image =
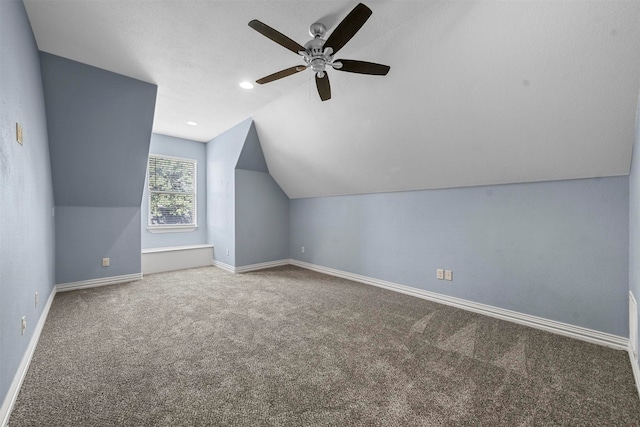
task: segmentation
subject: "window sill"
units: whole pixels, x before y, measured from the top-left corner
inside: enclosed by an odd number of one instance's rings
[[[198,227],[193,225],[183,226],[179,226],[147,226],[147,230],[152,233],[172,233],[187,232],[191,232],[195,231]]]

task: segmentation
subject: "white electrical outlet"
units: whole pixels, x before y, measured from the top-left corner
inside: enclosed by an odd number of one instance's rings
[[[452,270],[445,270],[444,274],[445,280],[450,281],[454,280],[453,279],[453,274]]]
[[[226,251],[226,255],[229,256],[229,250],[227,247]]]
[[[444,270],[442,269],[438,269],[437,268],[436,273],[437,271],[436,276],[438,280],[444,280]]]
[[[39,297],[38,292],[35,292],[34,302],[36,309],[38,305]]]
[[[21,319],[21,335],[24,335],[25,330],[27,325],[26,324],[26,316],[23,316]]]
[[[109,267],[110,265],[110,258],[102,258],[102,266],[105,267]]]
[[[305,253],[305,248],[303,245],[301,248],[301,253]]]

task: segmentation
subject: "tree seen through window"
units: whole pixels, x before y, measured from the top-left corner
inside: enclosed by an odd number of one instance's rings
[[[156,156],[149,156],[149,226],[155,226],[196,225],[195,202],[196,198],[196,184],[195,177],[196,161]]]

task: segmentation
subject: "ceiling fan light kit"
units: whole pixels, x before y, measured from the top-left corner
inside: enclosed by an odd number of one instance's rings
[[[324,39],[326,28],[322,23],[313,23],[309,29],[309,33],[313,38],[303,46],[267,25],[257,20],[253,20],[247,25],[277,43],[302,57],[306,64],[288,68],[256,80],[257,84],[265,84],[291,75],[309,68],[315,73],[316,86],[321,100],[325,101],[331,98],[331,92],[329,80],[327,73],[327,67],[346,72],[373,75],[386,75],[391,68],[387,65],[355,60],[334,59],[334,55],[356,34],[373,12],[365,5],[360,3],[344,18],[327,39]]]

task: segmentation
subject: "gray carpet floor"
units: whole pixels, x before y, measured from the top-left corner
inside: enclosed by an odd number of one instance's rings
[[[149,275],[139,282],[57,294],[9,422],[10,426],[474,426],[547,426],[551,425],[640,426],[640,406],[627,353],[618,351],[377,288],[289,266],[237,275],[212,267]]]

